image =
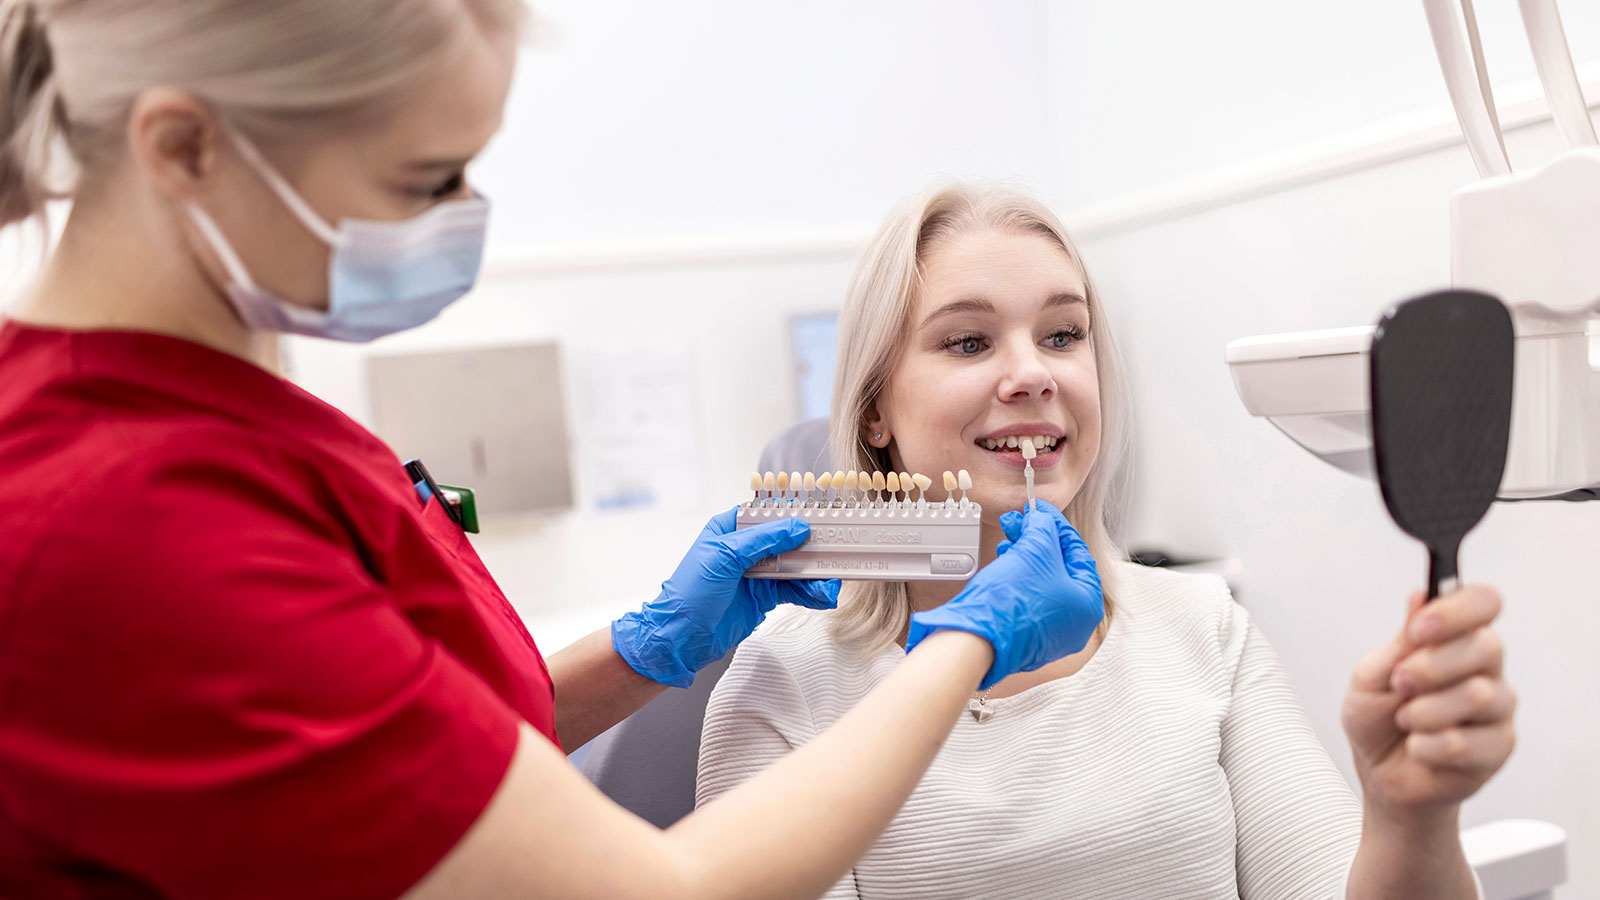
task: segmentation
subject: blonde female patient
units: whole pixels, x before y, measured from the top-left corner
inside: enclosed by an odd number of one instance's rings
[[[1424,606],[1417,594],[1400,630],[1356,664],[1341,715],[1363,791],[1358,801],[1315,736],[1272,647],[1219,579],[1147,569],[1128,563],[1106,532],[1115,470],[1125,451],[1128,408],[1105,307],[1062,225],[1041,203],[1008,189],[959,185],[927,191],[895,212],[859,264],[843,310],[830,446],[835,468],[933,473],[968,468],[984,510],[983,562],[1008,551],[1019,532],[1025,493],[1017,437],[1044,438],[1035,466],[1040,516],[1066,516],[1065,540],[1081,543],[1093,560],[1065,577],[1101,583],[1105,618],[1079,651],[1037,669],[1010,675],[977,696],[914,794],[878,842],[826,896],[839,900],[1059,897],[1280,900],[1352,898],[1474,898],[1480,891],[1458,843],[1458,807],[1501,767],[1512,751],[1514,695],[1501,678],[1501,646],[1491,627],[1501,603],[1493,589],[1473,585]],[[697,798],[702,804],[732,789],[831,726],[902,661],[911,613],[935,616],[960,583],[847,583],[837,612],[795,614],[745,641],[710,701],[702,743]]]

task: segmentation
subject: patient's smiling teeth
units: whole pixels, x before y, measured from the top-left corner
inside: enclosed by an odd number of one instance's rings
[[[1004,451],[1020,449],[1023,441],[1031,440],[1037,452],[1041,454],[1053,451],[1061,440],[1060,438],[1046,435],[1032,435],[1030,436],[1010,436],[998,438],[980,438],[975,442],[985,448],[992,451]]]

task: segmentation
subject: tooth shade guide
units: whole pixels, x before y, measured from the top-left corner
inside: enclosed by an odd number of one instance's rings
[[[903,513],[912,517],[949,518],[959,511],[978,507],[967,495],[973,484],[970,474],[965,470],[943,472],[937,481],[921,473],[842,471],[835,473],[752,473],[749,482],[754,498],[741,506],[778,511],[816,509],[838,518],[847,518],[873,511],[872,518],[882,518],[887,513]],[[942,501],[928,497],[929,491],[942,482],[948,494]],[[853,475],[856,487],[853,491],[849,485]]]
[[[1031,460],[1035,458],[1038,453],[1032,438],[1023,438],[1019,444],[1021,450],[1021,454],[1025,460]]]
[[[787,502],[779,504],[744,503],[737,509],[736,527],[742,529],[789,518],[800,518],[812,526],[810,538],[800,548],[759,562],[744,573],[747,577],[769,579],[824,578],[897,581],[928,580],[966,581],[977,569],[982,512],[975,503],[960,509],[923,506],[926,496],[911,504],[911,490],[927,491],[935,480],[916,474],[894,473],[905,500],[886,503],[880,498],[811,503]],[[858,473],[857,484],[870,491],[877,475],[887,488],[887,473]],[[806,482],[803,473],[793,490],[803,490]],[[828,478],[825,483],[838,490],[838,479]],[[820,489],[825,480],[814,475],[812,480]]]

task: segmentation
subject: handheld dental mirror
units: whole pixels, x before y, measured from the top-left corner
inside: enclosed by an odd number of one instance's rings
[[[1428,600],[1459,585],[1458,554],[1463,537],[1479,522],[1497,495],[1505,465],[1509,439],[1515,335],[1510,314],[1498,299],[1475,291],[1445,290],[1404,301],[1384,313],[1373,336],[1370,355],[1371,420],[1375,467],[1383,499],[1396,525],[1425,544],[1430,556]]]

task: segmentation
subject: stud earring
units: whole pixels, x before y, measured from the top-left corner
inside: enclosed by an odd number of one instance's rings
[[[874,440],[881,439],[882,435],[881,432],[874,432]]]

